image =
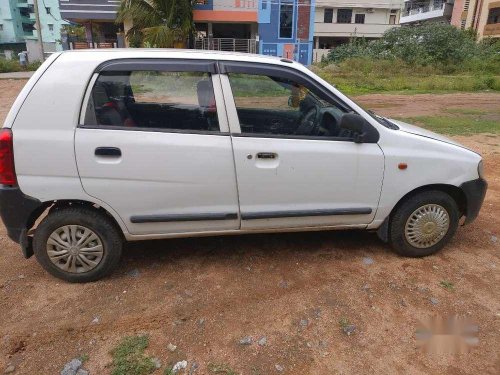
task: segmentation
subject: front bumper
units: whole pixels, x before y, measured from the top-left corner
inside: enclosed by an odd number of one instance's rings
[[[33,253],[31,246],[31,238],[28,237],[27,232],[33,225],[43,207],[42,203],[36,199],[23,194],[18,187],[11,187],[0,185],[0,215],[7,230],[8,235],[12,240],[21,245],[25,257],[29,258]]]
[[[470,223],[475,220],[478,215],[484,200],[487,189],[487,183],[485,179],[479,178],[479,179],[468,181],[460,185],[460,187],[464,193],[466,198],[466,218],[463,225]]]

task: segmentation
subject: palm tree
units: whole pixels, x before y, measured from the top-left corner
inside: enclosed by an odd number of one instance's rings
[[[127,20],[131,20],[133,24],[132,28],[127,32],[127,38],[142,38],[143,42],[151,46],[162,48],[173,47],[175,43],[185,42],[194,31],[193,12],[193,4],[195,0],[122,0],[118,12],[116,22],[121,23]]]

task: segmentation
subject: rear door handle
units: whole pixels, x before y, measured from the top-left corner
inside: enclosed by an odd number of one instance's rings
[[[122,154],[120,149],[116,147],[97,147],[95,150],[95,154],[96,156],[115,157],[120,157]]]
[[[262,159],[274,159],[278,156],[274,153],[268,152],[259,152],[261,153],[257,153],[257,158]]]

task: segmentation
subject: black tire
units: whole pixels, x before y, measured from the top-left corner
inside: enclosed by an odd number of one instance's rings
[[[394,251],[400,255],[408,257],[424,257],[435,253],[444,247],[454,235],[458,227],[460,216],[460,212],[456,202],[451,196],[441,191],[434,190],[422,192],[410,197],[399,206],[393,214],[390,221],[389,235],[390,243]],[[449,219],[449,226],[447,232],[438,242],[431,246],[424,248],[416,247],[409,243],[405,235],[405,227],[410,215],[418,209],[429,204],[436,204],[442,207],[447,211]]]
[[[74,283],[82,283],[96,281],[110,274],[120,261],[123,244],[121,233],[112,220],[105,214],[90,208],[77,206],[68,207],[52,210],[42,221],[36,229],[33,241],[33,247],[36,258],[43,268],[52,275],[63,280]],[[47,252],[47,242],[52,232],[66,225],[79,225],[88,228],[98,236],[101,241],[104,253],[97,266],[87,272],[77,273],[68,272],[61,269],[51,261]]]

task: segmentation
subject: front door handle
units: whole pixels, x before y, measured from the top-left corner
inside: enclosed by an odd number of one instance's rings
[[[120,149],[116,147],[97,147],[95,150],[95,154],[96,156],[115,157],[120,157],[122,154]]]
[[[277,156],[277,154],[269,152],[259,152],[261,153],[257,153],[257,158],[262,159],[275,159]]]

